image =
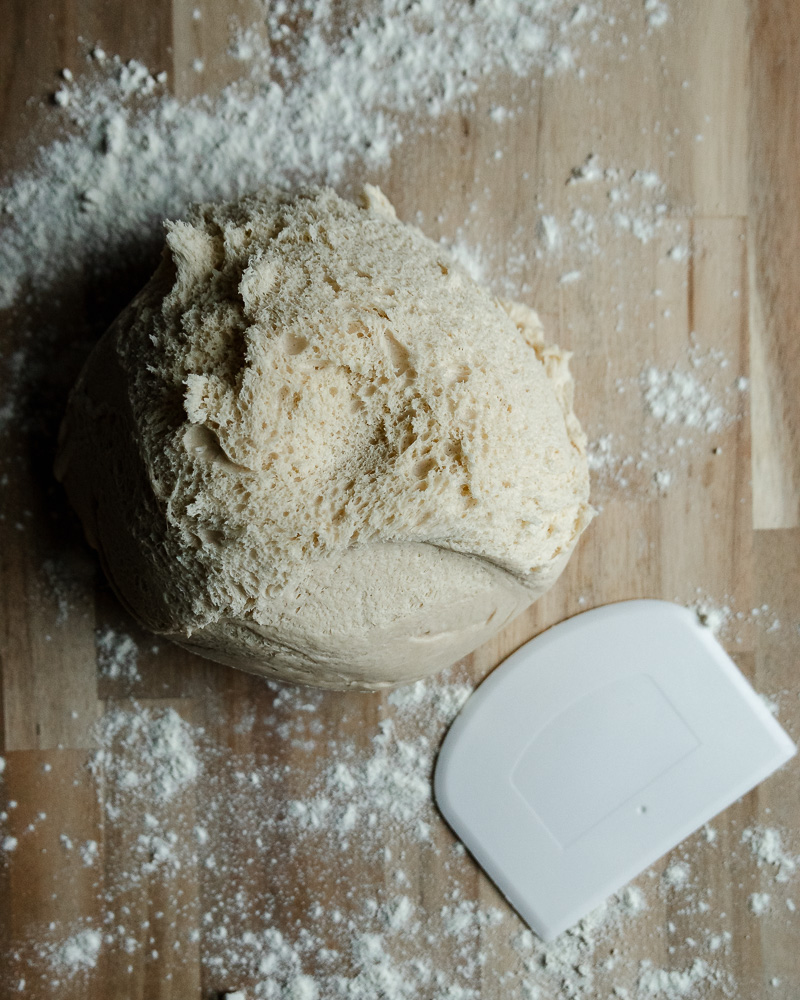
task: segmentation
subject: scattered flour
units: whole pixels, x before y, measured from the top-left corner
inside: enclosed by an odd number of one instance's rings
[[[443,686],[429,681],[418,681],[413,684],[396,689],[388,695],[388,702],[397,709],[401,717],[410,712],[416,713],[421,710],[433,714],[440,722],[449,723],[454,719],[472,692],[474,686],[464,683],[455,683]]]
[[[47,589],[57,606],[57,610],[54,624],[58,626],[63,625],[68,619],[71,607],[77,595],[74,575],[63,561],[51,559],[46,559],[42,565],[42,573]],[[16,370],[18,364],[13,364],[11,376],[12,386],[18,376]],[[15,356],[21,365],[24,360],[24,352],[17,352]],[[13,401],[14,397],[13,391],[10,399]],[[0,417],[0,428],[3,421]],[[13,412],[13,402],[11,404]]]
[[[778,700],[763,693],[757,693],[760,699],[771,714],[777,717],[780,711],[780,706]],[[768,633],[771,629],[767,629]]]
[[[679,244],[671,248],[668,252],[667,256],[670,261],[677,262],[682,262],[690,256],[690,251],[687,246]]]
[[[619,171],[608,171],[607,176],[614,184],[609,193],[609,201],[613,207],[612,220],[617,230],[624,233],[629,233],[643,244],[649,243],[661,228],[669,207],[663,200],[664,186],[657,174],[647,170],[636,170],[627,185],[623,182]]]
[[[0,249],[0,309],[31,288],[42,297],[74,269],[102,270],[104,262],[150,246],[159,237],[162,218],[180,216],[188,202],[230,197],[260,186],[312,181],[341,182],[349,165],[359,162],[372,171],[385,163],[406,134],[473,98],[482,79],[501,69],[521,78],[538,66],[557,73],[575,68],[574,48],[601,40],[575,13],[573,0],[550,0],[532,6],[523,0],[463,5],[457,2],[419,3],[411,16],[404,0],[380,0],[362,17],[350,12],[338,32],[326,3],[293,29],[292,54],[277,56],[270,42],[286,45],[283,4],[271,5],[266,20],[268,38],[259,44],[238,40],[238,55],[247,71],[240,83],[229,85],[215,102],[205,97],[183,104],[163,93],[163,82],[140,63],[94,53],[88,82],[78,79],[63,83],[55,112],[63,116],[64,137],[41,150],[33,168],[16,176],[0,196],[6,229]]]
[[[749,896],[748,903],[749,908],[752,913],[757,916],[762,916],[770,909],[771,897],[768,893],[759,892],[753,893]]]
[[[730,983],[724,968],[712,963],[726,955],[732,941],[728,931],[711,932],[693,946],[702,951],[686,969],[663,969],[617,950],[608,943],[648,911],[647,889],[632,884],[549,945],[540,941],[505,907],[463,898],[460,892],[474,864],[444,828],[431,799],[431,773],[436,747],[473,687],[455,668],[438,678],[413,684],[385,696],[371,739],[336,734],[336,719],[327,720],[325,693],[272,685],[272,708],[266,715],[246,706],[248,740],[285,745],[308,760],[295,771],[280,754],[234,752],[167,708],[112,709],[97,725],[98,749],[90,773],[112,808],[108,818],[131,836],[121,870],[105,848],[103,901],[109,913],[107,931],[85,930],[35,951],[66,977],[92,968],[102,950],[146,955],[148,944],[124,913],[147,885],[179,886],[183,875],[202,868],[224,881],[219,892],[206,900],[200,913],[181,905],[179,947],[193,946],[202,934],[207,973],[255,1000],[286,998],[326,1000],[414,1000],[422,996],[477,999],[484,996],[569,997],[573,1000],[597,1000],[600,983],[619,982],[610,995],[637,1000],[676,1000],[703,995],[702,988]],[[323,899],[309,898],[290,929],[278,929],[281,900],[306,884],[293,859],[295,848],[308,865],[316,855],[330,883]],[[403,862],[411,850],[439,868],[438,884],[427,887],[424,904],[418,904]],[[671,890],[685,889],[690,881],[689,865],[683,860],[669,865],[662,880]],[[279,858],[269,890],[251,880],[252,865],[269,863]],[[336,904],[352,892],[354,878],[360,878],[360,905],[345,916]],[[439,966],[434,956],[440,947],[453,947],[461,957],[455,966]],[[100,845],[89,840],[76,851],[84,863],[95,863]],[[491,942],[509,956],[496,965],[483,957]],[[360,873],[377,860],[384,875],[372,883]],[[296,773],[308,793],[291,798]],[[65,860],[76,845],[63,833]],[[231,837],[247,848],[231,853]],[[781,857],[773,842],[764,857]],[[192,787],[191,805],[179,794]],[[28,981],[38,967],[30,959]]]
[[[50,970],[68,976],[95,968],[102,949],[158,957],[137,921],[143,890],[164,895],[182,875],[204,869],[219,879],[219,892],[202,900],[200,912],[174,892],[180,927],[175,949],[202,946],[207,976],[253,985],[227,994],[228,1000],[403,1000],[425,996],[446,1000],[477,1000],[476,980],[502,996],[596,998],[598,975],[612,970],[638,982],[636,997],[680,998],[724,980],[701,958],[683,972],[633,964],[607,945],[609,934],[647,909],[645,893],[632,885],[550,945],[539,942],[512,912],[459,899],[461,888],[475,870],[460,844],[453,844],[430,799],[431,770],[440,738],[472,689],[462,678],[452,675],[393,692],[374,732],[346,738],[321,709],[329,704],[321,693],[274,686],[271,715],[248,713],[232,726],[251,750],[234,753],[169,708],[112,707],[98,723],[90,773],[106,803],[106,819],[133,835],[102,885],[103,932],[86,928],[49,947]],[[402,0],[378,0],[368,15],[334,31],[327,4],[309,5],[298,49],[291,57],[280,55],[286,39],[285,4],[270,4],[263,25],[238,28],[230,46],[247,75],[213,101],[205,97],[183,104],[164,94],[165,77],[94,48],[87,78],[64,74],[53,102],[64,132],[0,192],[5,231],[0,247],[0,308],[31,296],[42,302],[80,273],[102,274],[106,265],[154,254],[163,217],[179,215],[188,201],[232,196],[263,183],[346,182],[350,165],[375,172],[406,138],[452,108],[468,105],[483,79],[498,70],[522,77],[534,68],[580,74],[583,50],[602,41],[603,6],[554,0],[416,4],[412,14]],[[569,178],[570,209],[564,220],[542,213],[536,254],[557,259],[575,250],[591,258],[611,234],[647,243],[659,232],[667,211],[665,186],[653,171],[606,168],[592,155]],[[137,647],[131,638],[108,629],[96,637],[101,674],[112,679],[138,680]],[[426,886],[426,912],[418,911],[403,863],[412,852],[439,869],[444,887]],[[302,913],[303,871],[293,866],[297,846],[305,859],[317,857],[332,881],[323,901],[311,899]],[[779,881],[796,866],[766,830],[745,837],[760,862],[777,867]],[[641,457],[616,457],[610,434],[594,448],[594,470],[613,469],[621,481]],[[96,864],[98,841],[78,842],[63,833],[64,863]],[[451,247],[472,273],[484,277],[488,261],[460,236]],[[515,960],[500,976],[488,958],[483,940],[506,942]],[[445,974],[431,956],[444,942],[458,949],[459,962]],[[352,893],[356,875],[364,908],[344,918],[335,901]],[[665,3],[645,0],[648,27],[659,28],[669,19]],[[291,935],[277,930],[286,898],[294,906]],[[683,415],[672,422],[709,429],[714,399],[692,425]],[[354,860],[379,865],[378,882],[368,884]],[[659,490],[668,488],[670,471],[659,466],[648,472]],[[514,116],[496,107],[489,116],[498,129]],[[275,747],[288,747],[306,763],[295,768]],[[601,212],[581,200],[597,192],[606,202]],[[310,793],[304,777],[313,760],[320,764]],[[268,892],[252,872],[275,871]],[[691,251],[679,243],[667,256],[682,261]],[[18,840],[8,835],[1,847],[13,852]],[[565,259],[564,278],[581,272]],[[26,367],[22,352],[10,373]],[[613,995],[634,997],[621,985]]]
[[[616,392],[623,396],[635,389],[641,400],[642,420],[635,420],[634,428],[598,425],[588,447],[588,460],[593,479],[596,501],[602,504],[605,495],[665,496],[685,479],[701,450],[712,459],[723,453],[721,445],[708,446],[700,435],[718,435],[734,424],[741,414],[739,378],[731,381],[727,373],[729,362],[721,352],[715,350],[701,351],[694,336],[684,366],[663,369],[653,365],[645,367],[637,380],[618,377],[615,381]]]
[[[568,253],[590,259],[601,254],[615,239],[632,237],[642,244],[649,243],[662,228],[668,212],[668,205],[665,200],[666,187],[656,172],[640,169],[628,171],[618,167],[603,167],[598,156],[591,153],[583,163],[573,168],[567,180],[569,224],[561,221],[553,214],[543,213],[539,223],[539,259],[558,258]],[[597,192],[602,192],[604,199],[602,206],[597,202]]]
[[[604,173],[600,166],[599,159],[596,155],[590,154],[582,165],[574,168],[568,181],[569,184],[598,182],[603,179]]]
[[[642,890],[635,886],[626,886],[619,894],[620,905],[623,911],[628,914],[637,914],[646,909],[647,905],[646,899]]]
[[[88,840],[79,847],[79,852],[83,865],[89,867],[93,865],[97,860],[99,852],[99,846],[97,841],[93,840]]]
[[[51,964],[56,971],[69,977],[81,972],[91,970],[96,966],[103,940],[101,933],[93,929],[86,929],[75,934],[53,949],[51,953]]]
[[[781,832],[775,828],[759,826],[746,828],[742,836],[742,842],[747,844],[760,867],[766,867],[775,871],[775,880],[780,883],[788,882],[797,871],[799,860],[784,848]]]
[[[465,241],[462,234],[457,233],[454,240],[441,240],[442,245],[446,248],[448,252],[475,281],[482,284],[487,284],[486,262],[482,258],[480,250]]]
[[[644,0],[644,8],[646,13],[648,26],[652,28],[659,28],[664,26],[669,19],[669,11],[667,5],[661,0]]]
[[[618,453],[615,444],[615,434],[602,434],[589,442],[587,450],[587,458],[590,472],[594,473],[595,484],[611,482],[618,490],[626,490],[630,484],[630,477],[638,471],[644,463],[643,459],[637,462],[631,454]]]
[[[538,229],[539,237],[544,247],[549,253],[553,253],[559,249],[562,241],[561,230],[557,220],[554,215],[543,215],[540,220]]]
[[[98,656],[98,664],[101,676],[114,680],[122,680],[132,684],[141,679],[138,669],[138,648],[134,640],[128,635],[117,632],[108,626],[96,634],[96,645]]]
[[[671,888],[679,888],[684,886],[688,883],[690,876],[690,870],[688,865],[682,862],[677,862],[670,865],[663,873],[663,882]]]
[[[732,615],[731,608],[727,605],[716,606],[710,603],[706,600],[702,600],[693,606],[693,608],[701,625],[707,628],[715,635],[721,634],[731,619]]]
[[[742,376],[731,380],[728,370],[730,364],[723,352],[715,349],[702,351],[693,333],[684,366],[662,369],[654,365],[645,366],[638,379],[615,378],[614,388],[622,397],[634,390],[641,398],[642,420],[636,420],[633,433],[625,425],[607,429],[601,423],[588,445],[588,460],[598,503],[611,489],[611,495],[666,496],[690,471],[700,448],[711,458],[722,455],[723,449],[718,443],[709,448],[700,435],[717,435],[733,425],[741,417]],[[631,432],[636,445],[631,445]]]
[[[613,451],[613,435],[606,434],[589,443],[588,452],[588,462],[590,470],[595,471],[607,468],[616,461]]]
[[[649,962],[643,962],[638,986],[640,997],[658,997],[667,1000],[677,1000],[688,997],[701,997],[709,983],[719,982],[720,978],[710,967],[705,960],[698,958],[686,970],[669,970],[656,968]]]
[[[665,469],[658,469],[654,474],[654,481],[659,493],[666,494],[668,491],[672,481],[672,472]]]
[[[680,424],[709,433],[718,433],[730,420],[725,408],[715,401],[709,389],[691,373],[674,369],[665,371],[652,366],[643,372],[642,381],[643,396],[647,410],[653,418],[666,425]]]
[[[133,794],[151,798],[158,803],[167,802],[194,782],[199,772],[199,765],[192,728],[173,708],[129,710],[116,708],[110,711],[100,719],[96,727],[96,734],[100,747],[92,756],[90,767],[95,775],[104,774],[106,779],[124,794]]]
[[[336,831],[341,842],[345,845],[356,827],[371,836],[383,837],[387,821],[398,825],[422,843],[430,839],[430,817],[428,813],[432,807],[431,777],[437,744],[420,732],[411,740],[398,735],[395,720],[388,718],[380,722],[368,754],[355,747],[341,746],[334,760],[325,766],[315,794],[304,800],[292,799],[286,805],[286,823],[306,829],[327,829]],[[439,730],[453,719],[471,692],[471,686],[466,684],[438,685],[432,682],[420,681],[391,693],[387,702],[396,709],[398,718],[428,719]]]

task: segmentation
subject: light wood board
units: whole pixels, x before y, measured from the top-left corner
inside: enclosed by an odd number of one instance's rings
[[[432,238],[457,236],[483,249],[490,281],[512,272],[515,290],[538,308],[553,338],[574,350],[578,413],[592,436],[614,432],[620,460],[630,453],[634,463],[597,479],[595,497],[601,510],[555,589],[462,666],[477,681],[519,644],[549,625],[586,608],[625,598],[657,597],[689,603],[704,595],[745,615],[729,632],[730,652],[760,691],[780,695],[781,721],[800,737],[798,594],[800,587],[800,106],[800,7],[791,0],[670,0],[670,23],[640,44],[618,42],[591,58],[588,76],[538,73],[532,85],[498,76],[479,88],[473,111],[447,113],[423,134],[411,134],[378,175],[352,170],[345,191],[367,178],[382,185],[404,219],[418,222]],[[112,597],[50,472],[59,409],[101,320],[109,320],[146,275],[150,260],[120,283],[68,288],[44,319],[62,330],[53,348],[54,370],[26,390],[26,406],[43,415],[4,446],[0,605],[0,746],[7,763],[0,798],[18,802],[5,827],[21,844],[0,865],[0,992],[27,977],[29,997],[194,998],[250,983],[225,981],[203,961],[204,943],[173,947],[226,890],[224,872],[186,868],[165,887],[156,877],[125,897],[144,945],[131,954],[104,948],[96,971],[53,986],[27,964],[26,947],[52,921],[72,926],[78,918],[101,918],[106,879],[125,862],[132,831],[110,823],[84,771],[93,746],[92,725],[109,704],[173,707],[244,759],[258,753],[294,769],[289,795],[300,794],[313,762],[274,730],[242,732],[236,723],[248,714],[270,716],[276,693],[257,679],[215,666],[162,643],[157,653]],[[47,134],[47,112],[28,102],[51,94],[63,65],[82,72],[81,36],[168,73],[178,97],[219,89],[232,69],[225,56],[228,17],[240,4],[183,0],[118,5],[95,0],[7,1],[0,6],[0,111],[3,167],[20,168]],[[743,828],[765,818],[800,837],[797,761],[721,816],[714,852],[693,841],[674,856],[688,857],[696,884],[712,889],[718,928],[733,935],[727,966],[741,998],[795,1000],[800,994],[799,921],[752,917],[744,902],[758,886],[740,843]],[[702,350],[724,353],[731,378],[750,375],[750,391],[724,396],[733,419],[720,431],[668,456],[675,434],[644,421],[638,382],[644,365],[685,365],[694,337]],[[608,220],[607,190],[566,185],[570,172],[593,152],[627,178],[637,169],[655,170],[665,183],[668,215],[651,242],[619,237]],[[705,915],[656,890],[645,876],[648,912],[609,944],[627,956],[683,970],[698,954],[685,940],[708,936]],[[315,897],[354,914],[360,905],[311,840],[293,846],[288,836],[267,851],[281,863],[275,924],[288,933]],[[536,260],[537,228],[543,211],[566,221],[579,205],[605,221],[593,259],[581,258],[580,280],[558,283],[578,257]],[[434,831],[435,850],[395,834],[390,845],[404,854],[405,891],[423,912],[442,908],[452,836],[443,825]],[[329,695],[317,710],[327,736],[368,741],[385,706],[384,696]],[[98,676],[95,631],[110,625],[139,641],[141,679],[133,688]],[[435,964],[446,971],[486,950],[501,968],[509,937],[487,926],[465,946],[436,944]],[[393,867],[377,856],[351,861],[343,877],[348,885],[388,886]],[[459,874],[464,899],[505,907],[476,867],[465,860]],[[58,836],[65,829],[75,841],[98,840],[100,859],[94,867],[65,863]],[[231,859],[250,848],[238,844],[235,817],[218,818]],[[520,108],[512,121],[494,124],[487,113],[496,103]],[[274,877],[264,859],[253,866],[253,883],[267,891]],[[605,998],[618,980],[597,966],[595,996]],[[782,626],[769,632],[750,612],[764,603]],[[475,990],[488,1000],[506,993],[476,972]],[[660,493],[652,480],[660,462],[673,472],[669,489]],[[184,809],[173,823],[187,837],[197,817]],[[622,20],[644,14],[638,2],[616,4]],[[670,261],[667,252],[683,242],[694,251],[684,261]],[[15,326],[9,323],[4,358],[15,348]],[[191,71],[195,59],[205,60],[204,75]],[[725,995],[710,983],[702,996]],[[660,458],[637,464],[647,449]]]

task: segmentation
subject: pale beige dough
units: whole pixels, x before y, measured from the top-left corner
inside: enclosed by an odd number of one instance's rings
[[[591,516],[584,437],[572,410],[572,383],[565,353],[545,344],[537,315],[527,307],[498,301],[472,281],[442,248],[399,220],[380,190],[367,187],[358,206],[323,188],[290,196],[269,191],[231,204],[198,206],[182,222],[168,223],[165,253],[156,274],[96,346],[73,392],[62,431],[57,470],[120,599],[150,630],[213,659],[277,679],[331,687],[377,688],[412,681],[450,664],[484,642],[553,584]]]

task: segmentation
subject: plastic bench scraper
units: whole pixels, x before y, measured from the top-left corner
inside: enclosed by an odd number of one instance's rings
[[[552,939],[791,758],[796,748],[713,635],[688,609],[662,601],[636,600],[594,609],[555,626],[528,642],[496,669],[468,700],[446,736],[437,761],[434,783],[436,800],[446,820],[529,926],[546,941]]]

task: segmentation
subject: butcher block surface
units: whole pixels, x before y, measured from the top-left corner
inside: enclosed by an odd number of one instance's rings
[[[577,412],[589,437],[596,516],[555,588],[499,635],[428,687],[398,696],[293,691],[206,661],[143,632],[116,601],[51,471],[58,424],[73,379],[97,335],[153,269],[157,249],[96,274],[84,267],[51,297],[24,297],[2,317],[3,386],[15,399],[2,439],[0,698],[0,839],[0,995],[39,998],[205,998],[240,989],[247,996],[330,997],[701,997],[794,1000],[800,995],[800,871],[799,759],[793,761],[640,877],[606,923],[548,957],[456,840],[421,789],[391,782],[428,780],[437,745],[465,692],[524,641],[577,612],[627,598],[661,598],[696,607],[796,741],[800,735],[800,120],[800,7],[791,0],[671,0],[665,5],[620,0],[603,5],[621,24],[564,70],[534,67],[525,79],[499,68],[480,79],[472,97],[429,118],[404,114],[404,140],[375,168],[354,160],[336,184],[347,195],[365,181],[382,186],[402,218],[457,246],[499,295],[517,297],[538,309],[550,337],[573,351]],[[91,45],[167,74],[166,88],[182,100],[218,92],[242,67],[228,56],[230,21],[259,13],[237,0],[110,3],[106,0],[6,0],[0,35],[0,163],[9,184],[53,136],[60,72],[89,73]],[[700,417],[658,408],[672,373],[688,377]],[[55,329],[25,380],[11,375],[18,349],[33,350],[38,326]],[[158,756],[159,719],[185,742]],[[778,831],[784,860],[770,860],[759,835]],[[381,771],[387,784],[351,788],[337,761],[359,786]],[[638,238],[618,212],[651,227]],[[695,386],[706,386],[719,413],[705,408]]]

